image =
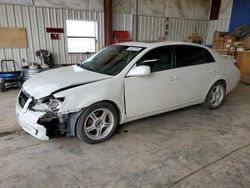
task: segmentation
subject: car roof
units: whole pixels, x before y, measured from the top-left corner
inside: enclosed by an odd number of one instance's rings
[[[200,47],[207,48],[206,46],[198,44],[191,43],[185,42],[170,41],[158,42],[138,42],[130,41],[132,42],[128,42],[118,43],[114,45],[121,45],[132,46],[148,48],[153,48],[162,46],[167,45],[187,45],[196,46]]]

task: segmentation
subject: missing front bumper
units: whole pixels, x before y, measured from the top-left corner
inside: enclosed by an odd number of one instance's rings
[[[56,114],[43,112],[37,112],[29,110],[26,107],[26,110],[19,105],[17,104],[16,108],[16,112],[17,118],[19,123],[23,129],[24,130],[31,135],[41,140],[48,140],[51,138],[59,136],[64,136],[66,135],[67,121],[67,115],[62,117],[58,117]]]
[[[52,112],[40,112],[34,111],[29,109],[29,105],[32,100],[30,98],[26,98],[22,106],[21,107],[20,102],[18,99],[16,106],[16,113],[18,121],[22,128],[28,133],[37,138],[41,140],[48,140],[51,138],[60,136],[65,136],[69,137],[71,136],[75,136],[75,125],[77,121],[80,114],[82,113],[83,109],[79,111],[75,111],[68,114],[60,115],[56,113]]]
[[[37,122],[39,118],[44,114],[40,113],[33,113],[29,111],[25,112],[22,112],[22,110],[17,108],[17,118],[19,123],[23,129],[24,130],[28,133],[37,138],[41,140],[49,140],[49,136],[47,134],[46,128],[43,126],[38,124]]]

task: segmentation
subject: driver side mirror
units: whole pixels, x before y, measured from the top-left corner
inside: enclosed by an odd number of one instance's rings
[[[128,74],[127,73],[127,77],[138,77],[149,76],[151,72],[150,67],[145,65],[141,65],[141,66],[136,67],[130,70]]]

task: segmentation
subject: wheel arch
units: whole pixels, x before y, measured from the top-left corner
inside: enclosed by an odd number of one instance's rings
[[[213,85],[219,82],[221,82],[223,85],[225,89],[226,92],[227,90],[227,83],[225,79],[221,79],[217,81],[213,84]]]
[[[118,121],[120,124],[121,117],[122,119],[122,114],[121,110],[117,104],[113,101],[109,100],[104,100],[102,101],[98,101],[101,102],[107,102],[113,105],[115,108],[117,112],[118,116]]]
[[[227,93],[227,90],[228,86],[227,82],[225,78],[218,78],[214,80],[213,80],[209,86],[206,92],[204,98],[203,96],[203,101],[205,101],[210,90],[213,86],[215,84],[219,82],[221,82],[225,88],[225,93]]]
[[[75,136],[76,134],[76,125],[79,118],[83,111],[90,106],[100,102],[105,102],[109,103],[114,106],[117,112],[118,116],[118,121],[120,125],[122,117],[122,112],[118,105],[118,104],[113,101],[109,100],[99,100],[101,101],[97,101],[93,103],[88,106],[83,108],[79,111],[77,112],[71,113],[68,115],[67,132],[67,136]]]

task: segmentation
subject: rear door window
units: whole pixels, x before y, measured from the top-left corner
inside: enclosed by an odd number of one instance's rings
[[[176,46],[175,47],[176,67],[177,68],[181,67],[185,67],[189,66],[198,65],[206,63],[206,59],[204,53],[203,48],[198,47],[194,46],[182,45],[178,45]]]

